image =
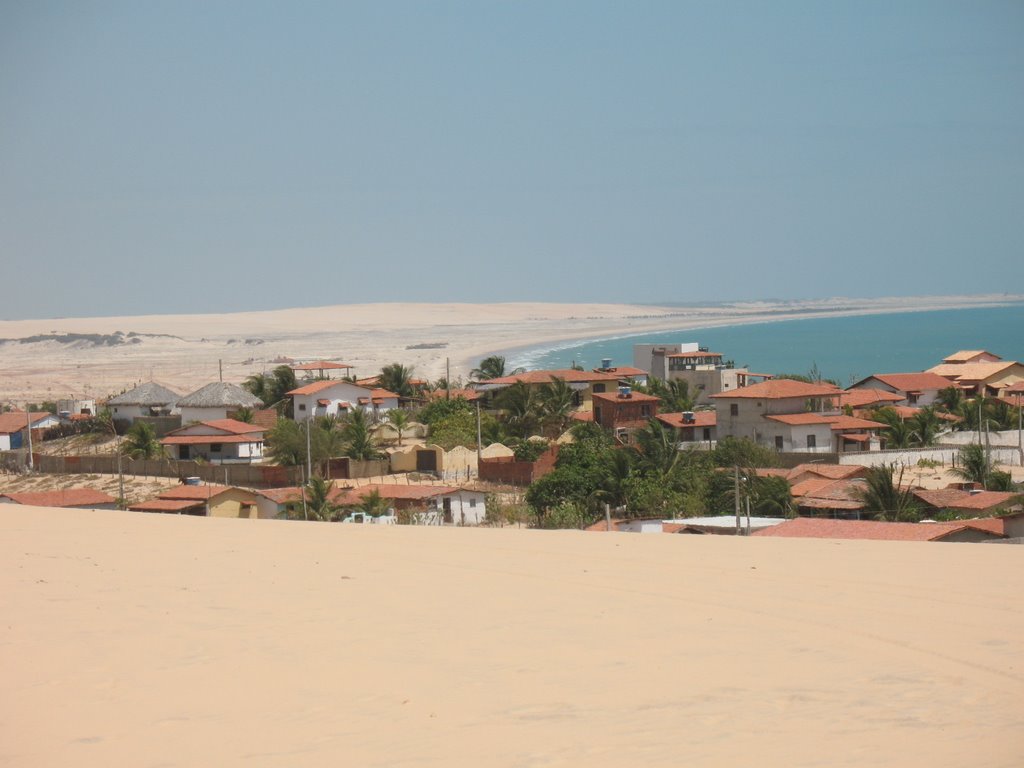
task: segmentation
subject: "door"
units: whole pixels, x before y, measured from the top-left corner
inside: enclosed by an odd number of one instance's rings
[[[416,457],[416,467],[417,471],[424,471],[437,472],[437,461],[436,452],[432,450],[418,450]]]

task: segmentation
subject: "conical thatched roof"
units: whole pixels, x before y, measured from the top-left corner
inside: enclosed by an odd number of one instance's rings
[[[191,407],[189,408],[241,407],[258,408],[263,406],[263,402],[248,391],[237,385],[223,382],[214,382],[203,387],[180,399],[177,403],[178,408]]]
[[[129,391],[111,398],[107,401],[107,405],[120,406],[144,406],[149,407],[173,405],[182,396],[154,382],[146,382]]]

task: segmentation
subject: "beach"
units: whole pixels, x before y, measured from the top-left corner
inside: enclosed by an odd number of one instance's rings
[[[350,363],[358,377],[377,373],[382,366],[396,361],[412,366],[416,376],[436,381],[450,367],[452,380],[465,379],[481,358],[492,354],[586,339],[777,320],[1001,305],[1024,298],[1016,295],[968,296],[754,302],[688,307],[605,304],[503,303],[365,304],[221,314],[122,316],[0,321],[0,370],[4,370],[0,400],[15,404],[74,396],[104,398],[151,379],[184,394],[219,378],[239,383],[252,374],[266,372],[286,360],[334,359]],[[81,337],[46,338],[52,334],[77,334]]]
[[[0,707],[0,764],[14,766],[231,766],[680,766],[1017,766],[1024,762],[1024,616],[1013,584],[1020,577],[1020,552],[1014,546],[800,540],[449,528],[354,526],[13,507],[0,514],[0,602],[4,617],[1,668],[6,692]]]

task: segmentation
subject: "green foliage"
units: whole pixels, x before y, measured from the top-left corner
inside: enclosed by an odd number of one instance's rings
[[[1011,474],[1007,472],[999,470],[994,470],[989,473],[987,489],[992,491],[1007,492],[1012,492],[1016,489]]]
[[[639,392],[658,397],[660,401],[658,408],[660,413],[676,413],[694,410],[695,398],[689,393],[689,384],[686,380],[674,379],[666,381],[652,377],[646,385],[633,384],[633,389]]]
[[[550,446],[547,441],[537,440],[525,440],[516,444],[513,450],[514,456],[517,461],[532,462],[536,461]]]
[[[451,399],[440,399],[432,401],[418,411],[417,420],[429,426],[433,426],[437,421],[459,413],[476,411],[472,404],[464,398],[458,397]]]
[[[368,418],[365,411],[360,408],[354,408],[345,418],[341,432],[344,442],[343,455],[356,460],[371,460],[381,458],[382,454],[378,448],[371,432]]]
[[[379,490],[374,489],[369,492],[362,495],[360,500],[360,504],[353,509],[372,517],[379,517],[387,514],[390,508],[390,502],[380,494]]]
[[[542,413],[540,397],[535,389],[521,382],[517,382],[501,391],[496,399],[498,406],[504,411],[504,423],[510,434],[524,439],[536,433],[540,425]]]
[[[254,410],[248,407],[241,407],[234,411],[231,417],[240,422],[251,424],[254,423]]]
[[[918,522],[921,516],[922,506],[909,487],[903,487],[904,470],[901,468],[896,476],[894,464],[869,467],[865,479],[867,487],[858,494],[865,505],[865,512],[874,513],[876,519],[893,522]]]
[[[414,396],[414,388],[411,382],[414,367],[405,365],[396,362],[385,366],[381,370],[379,377],[379,386],[404,398],[408,398]]]
[[[333,490],[332,483],[319,477],[313,476],[306,487],[306,513],[311,520],[328,521],[338,521],[341,516],[341,508],[330,499]]]
[[[318,419],[308,422],[299,423],[289,419],[279,419],[276,425],[266,435],[265,443],[267,456],[276,464],[287,466],[299,466],[307,464],[307,427],[309,431],[308,439],[314,469],[331,457],[342,455],[342,434],[332,427],[330,420]]]
[[[952,385],[943,389],[938,392],[936,402],[946,412],[955,414],[959,413],[964,401],[963,390],[959,387]]]
[[[151,459],[164,456],[163,447],[157,439],[154,427],[149,423],[142,421],[136,421],[128,431],[121,447],[123,453],[132,458]]]
[[[473,369],[470,373],[471,380],[476,381],[482,381],[497,378],[501,378],[507,375],[516,375],[523,372],[523,368],[518,368],[510,372],[506,373],[506,360],[503,356],[495,355],[486,358],[482,360],[478,368]]]
[[[570,415],[575,407],[576,394],[563,378],[552,377],[551,381],[541,385],[537,393],[539,404],[538,422],[545,427],[549,434],[556,436],[563,432],[570,419]]]
[[[448,451],[457,446],[475,447],[477,440],[476,415],[473,410],[456,410],[449,415],[435,420],[429,430],[429,441]],[[492,421],[494,417],[489,417]]]
[[[966,481],[980,484],[987,489],[990,478],[994,468],[984,447],[977,443],[973,443],[962,446],[958,452],[957,461],[958,465],[951,470],[954,475]]]
[[[586,527],[597,519],[597,515],[588,512],[582,504],[575,501],[567,500],[559,503],[548,509],[546,513],[538,517],[539,527],[551,529],[582,529]]]
[[[387,418],[390,424],[394,427],[397,432],[397,441],[399,446],[402,446],[403,432],[407,427],[411,420],[408,412],[401,409],[390,409],[387,413]]]
[[[942,430],[942,423],[933,407],[924,407],[919,410],[911,420],[910,424],[912,432],[912,438],[915,445],[925,447],[934,445],[939,434]]]
[[[778,466],[779,460],[777,453],[769,447],[760,445],[747,438],[738,438],[727,436],[718,441],[716,447],[711,453],[714,465],[720,467],[731,467],[735,466],[760,468]]]
[[[266,407],[275,407],[280,415],[293,419],[293,403],[287,393],[297,388],[298,384],[293,370],[287,364],[275,367],[270,374],[255,374],[246,379],[242,386],[262,401]]]

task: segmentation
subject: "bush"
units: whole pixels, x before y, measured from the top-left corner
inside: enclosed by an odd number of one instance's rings
[[[549,443],[545,441],[535,440],[526,440],[519,443],[513,448],[514,456],[517,461],[534,462],[550,448]]]

